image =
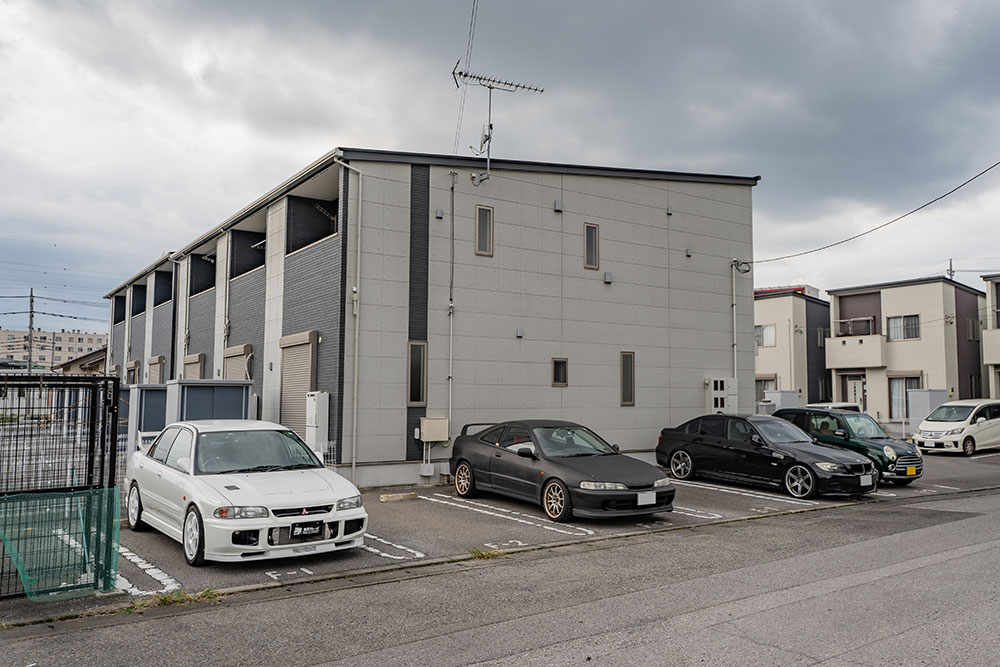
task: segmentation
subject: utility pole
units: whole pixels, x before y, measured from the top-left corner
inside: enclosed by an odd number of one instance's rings
[[[33,322],[34,304],[33,287],[29,291],[29,323],[28,346],[28,366],[27,371],[29,375],[32,373],[33,361]]]
[[[953,279],[955,272],[953,268],[953,260],[949,258],[949,267],[947,271],[946,272],[948,276],[949,279]]]

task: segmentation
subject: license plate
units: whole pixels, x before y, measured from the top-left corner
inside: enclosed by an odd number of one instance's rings
[[[909,466],[907,467],[906,468],[906,475],[908,476],[912,476],[916,475],[916,466]]]
[[[301,523],[293,524],[291,528],[290,535],[292,537],[304,537],[318,535],[322,533],[322,522],[311,522],[307,523]]]
[[[656,492],[638,492],[637,495],[637,505],[650,505],[655,504],[656,500]]]
[[[868,486],[872,484],[872,475],[861,475],[860,478],[860,482],[859,482],[861,486]]]

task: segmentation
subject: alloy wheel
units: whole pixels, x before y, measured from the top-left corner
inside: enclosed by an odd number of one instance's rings
[[[812,473],[808,469],[801,465],[794,465],[786,473],[785,479],[786,487],[790,494],[798,498],[804,498],[809,496],[812,492],[815,484]]]
[[[189,512],[186,517],[184,525],[184,551],[189,561],[194,560],[199,551],[200,541],[200,529],[199,520],[197,514],[193,512]]]
[[[462,462],[457,468],[455,476],[455,485],[457,493],[463,496],[469,493],[471,486],[471,471],[468,465]]]
[[[139,516],[139,496],[138,487],[133,485],[130,490],[128,500],[128,508],[127,506],[129,525],[133,527],[138,524]]]
[[[690,455],[686,451],[680,450],[673,454],[670,461],[670,470],[674,477],[680,479],[685,479],[690,476],[693,466]]]
[[[559,517],[563,512],[566,500],[563,488],[558,483],[550,483],[546,489],[544,501],[546,513],[551,517]]]

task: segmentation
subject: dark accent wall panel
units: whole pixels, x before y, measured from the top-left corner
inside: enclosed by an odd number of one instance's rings
[[[234,278],[242,275],[265,264],[265,246],[259,245],[267,236],[263,233],[235,230],[231,230],[230,235],[230,278]]]
[[[950,288],[955,292],[956,314],[957,364],[958,368],[959,399],[972,398],[979,398],[972,395],[972,383],[969,376],[975,375],[979,376],[980,395],[989,391],[983,391],[983,385],[980,342],[969,340],[968,320],[980,318],[978,307],[978,297],[974,294],[961,289]]]
[[[316,330],[323,341],[317,345],[316,389],[330,393],[330,407],[329,439],[334,440],[334,433],[339,432],[342,412],[334,410],[333,406],[341,404],[341,374],[342,352],[338,334],[342,327],[344,308],[341,276],[343,252],[340,237],[336,235],[285,258],[282,335]],[[337,438],[339,452],[343,443]]]
[[[113,323],[117,324],[125,321],[125,311],[126,301],[125,296],[120,295],[113,297],[113,308],[112,312],[113,316]]]
[[[132,290],[131,315],[134,316],[144,312],[146,308],[146,295],[147,293],[146,286],[142,285],[133,285]]]
[[[205,353],[204,378],[214,378],[213,359],[214,351],[215,307],[215,291],[214,289],[189,298],[188,323],[189,338],[187,354]],[[182,368],[183,360],[179,360],[178,368]]]
[[[266,272],[264,267],[231,280],[229,286],[229,315],[230,329],[226,347],[249,344],[253,355],[250,364],[250,368],[253,385],[253,392],[262,397]]]
[[[826,369],[825,349],[819,346],[820,331],[828,329],[830,321],[830,305],[806,300],[805,305],[806,309],[807,365],[808,383],[807,402],[818,402],[824,399],[819,394],[819,383],[821,377],[826,377],[829,382],[830,371]]]
[[[204,255],[191,254],[190,259],[189,282],[189,295],[195,295],[200,293],[215,286],[216,280],[215,262],[206,260]]]
[[[172,272],[164,271],[156,271],[154,274],[154,307],[158,306],[171,300],[172,296]]]
[[[145,332],[145,323],[146,317],[144,313],[132,317],[130,325],[130,337],[127,361],[137,361],[144,362]]]
[[[882,315],[881,308],[881,292],[875,292],[866,294],[848,295],[839,297],[839,320],[847,320],[857,318],[874,318],[874,334],[881,334]],[[846,334],[846,329],[840,332]]]
[[[286,253],[291,253],[337,232],[337,222],[325,213],[337,216],[338,206],[337,200],[326,201],[300,197],[290,196],[287,199]]]
[[[153,308],[152,317],[152,339],[151,356],[164,356],[164,380],[174,378],[170,377],[173,351],[173,338],[172,334],[173,320],[172,301]]]
[[[429,165],[411,165],[410,238],[408,324],[408,339],[415,341],[427,341],[428,317],[428,277],[430,170]],[[406,429],[406,460],[423,460],[423,444],[414,437],[414,430],[419,427],[421,417],[426,416],[426,407],[408,407]]]
[[[331,436],[338,445],[336,453],[336,463],[341,464],[344,460],[344,401],[345,363],[346,303],[348,291],[347,285],[348,227],[348,213],[350,174],[349,170],[342,167],[338,217],[340,230],[339,240],[341,261],[339,278],[340,288],[338,347],[338,364],[337,381],[338,393],[336,397],[331,396],[331,419],[330,426]]]
[[[110,347],[111,351],[111,360],[110,362],[112,366],[117,365],[119,368],[119,376],[122,376],[124,370],[125,330],[125,326],[124,322],[120,322],[112,326]]]

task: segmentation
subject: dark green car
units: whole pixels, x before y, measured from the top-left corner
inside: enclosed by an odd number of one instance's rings
[[[774,416],[788,420],[821,442],[845,448],[863,455],[872,460],[879,475],[880,481],[906,485],[921,477],[923,472],[923,461],[918,448],[914,445],[890,438],[873,418],[863,413],[813,408],[787,408],[775,411]]]

